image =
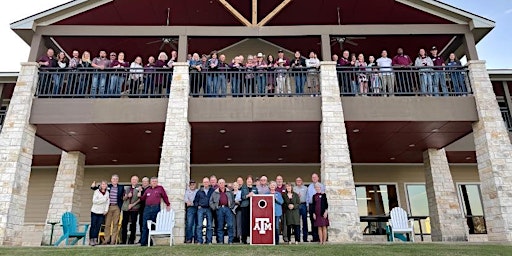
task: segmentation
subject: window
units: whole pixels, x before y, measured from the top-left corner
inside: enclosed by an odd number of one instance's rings
[[[459,184],[458,188],[464,214],[467,220],[467,224],[469,229],[469,234],[487,234],[481,196],[480,188],[478,184]]]
[[[396,187],[395,185],[389,185],[385,184],[381,185],[378,184],[374,185],[356,185],[356,194],[359,213],[361,217],[361,226],[364,234],[375,234],[384,235],[386,223],[388,220],[389,213],[393,208],[398,206],[398,199]]]
[[[414,226],[416,235],[422,233],[425,234],[430,234],[431,231],[430,226],[428,200],[426,192],[426,186],[423,184],[406,184],[406,190],[410,215],[415,219]]]

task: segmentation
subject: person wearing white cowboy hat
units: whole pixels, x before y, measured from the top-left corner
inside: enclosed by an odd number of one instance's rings
[[[278,66],[276,68],[276,92],[277,94],[281,94],[284,93],[284,89],[286,84],[286,67],[283,65],[287,62],[284,59],[280,58],[277,62]]]

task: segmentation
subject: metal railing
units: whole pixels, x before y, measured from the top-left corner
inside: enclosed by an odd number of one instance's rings
[[[393,96],[397,95],[410,96],[464,96],[472,93],[469,79],[468,78],[468,69],[465,67],[410,67],[405,68],[375,67],[337,67],[337,73],[340,90],[340,95],[365,96]]]
[[[508,108],[506,107],[501,107],[500,110],[504,121],[507,128],[509,132],[512,132],[512,117],[510,113]]]
[[[94,97],[107,98],[132,97],[136,98],[153,97],[166,97],[169,93],[173,72],[169,69],[158,69],[154,68],[148,69],[133,69],[128,68],[124,69],[108,69],[100,70],[92,69],[40,69],[39,74],[39,79],[36,94],[37,97],[53,98],[96,98]]]
[[[387,235],[386,227],[390,218],[390,215],[381,215],[379,216],[360,216],[360,220],[363,231],[363,235]],[[426,231],[430,229],[430,224],[426,223],[429,216],[410,216],[407,218],[414,220],[415,235],[420,235],[421,241],[424,241],[424,235],[431,235]]]
[[[305,70],[294,70],[275,68],[270,69],[254,70],[243,69],[220,71],[204,71],[190,70],[190,96],[195,97],[224,97],[228,96],[235,97],[247,97],[266,96],[270,97],[279,96],[315,96],[320,95],[320,73],[317,69]]]
[[[0,132],[2,129],[3,123],[4,123],[7,111],[8,110],[0,109]]]

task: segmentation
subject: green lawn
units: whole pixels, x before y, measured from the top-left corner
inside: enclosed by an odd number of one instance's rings
[[[184,255],[189,256],[202,255],[206,256],[233,255],[256,255],[261,256],[284,255],[329,255],[333,256],[340,255],[356,255],[361,256],[368,255],[375,256],[384,255],[388,256],[409,255],[447,256],[464,255],[512,255],[512,245],[480,244],[456,243],[458,244],[438,243],[410,244],[401,243],[399,244],[339,244],[322,246],[309,244],[305,245],[254,246],[242,245],[207,245],[200,246],[196,245],[158,246],[149,248],[137,246],[105,246],[89,247],[79,246],[63,248],[45,247],[0,247],[0,255],[7,255],[11,256],[20,255],[49,255],[53,256],[64,255],[68,256],[91,255],[107,255],[111,256],[118,255],[135,255],[139,256],[146,255]]]

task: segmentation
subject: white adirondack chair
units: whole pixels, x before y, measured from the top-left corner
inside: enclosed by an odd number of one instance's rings
[[[413,243],[414,241],[414,221],[411,219],[410,221],[408,218],[407,212],[403,209],[399,207],[396,207],[391,210],[389,223],[391,227],[391,241],[394,241],[395,237],[395,233],[400,234],[410,234],[410,239]]]
[[[150,220],[147,221],[147,227],[149,228],[148,237],[148,248],[151,244],[151,236],[165,236],[170,235],[170,247],[173,243],[173,230],[175,223],[175,214],[174,210],[167,211],[166,209],[162,209],[158,214],[156,219],[156,223]],[[151,230],[151,226],[153,223],[155,226],[155,230]]]

